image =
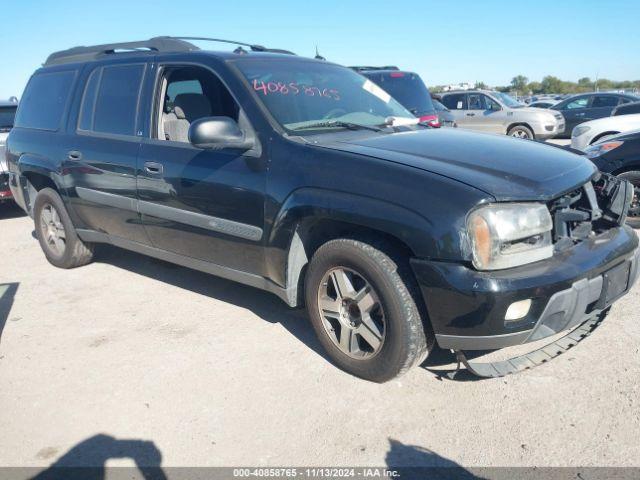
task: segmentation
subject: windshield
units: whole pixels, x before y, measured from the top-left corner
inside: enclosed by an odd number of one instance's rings
[[[513,108],[521,108],[527,106],[519,102],[509,95],[505,93],[499,92],[492,92],[494,96],[498,98],[502,103],[508,107]]]
[[[296,61],[277,59],[251,60],[237,60],[237,66],[259,98],[279,124],[288,130],[300,133],[314,133],[347,128],[346,123],[361,125],[370,127],[384,125],[389,117],[415,119],[412,114],[397,102],[390,95],[368,79],[347,68],[331,64],[311,61]]]
[[[429,91],[422,80],[416,73],[398,72],[379,74],[364,74],[369,78],[375,82],[412,113],[417,116],[422,116],[436,113]]]
[[[8,107],[0,107],[0,130],[7,130],[13,127],[15,115],[17,107],[15,106]]]
[[[435,99],[432,99],[432,102],[437,112],[444,112],[449,110],[439,101]]]

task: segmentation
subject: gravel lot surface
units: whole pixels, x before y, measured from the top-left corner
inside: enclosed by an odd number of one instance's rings
[[[32,220],[5,206],[0,209],[1,250],[0,287],[4,292],[0,306],[0,466],[48,466],[54,463],[96,463],[107,457],[132,457],[164,466],[309,465],[618,466],[640,466],[640,318],[640,287],[619,302],[600,328],[577,347],[542,367],[503,379],[456,381],[441,379],[426,368],[417,368],[398,380],[379,385],[356,379],[333,367],[323,355],[302,310],[291,310],[273,295],[111,247],[102,247],[94,264],[67,272],[53,267],[45,259],[33,234]],[[110,459],[108,465],[132,465],[132,459]]]

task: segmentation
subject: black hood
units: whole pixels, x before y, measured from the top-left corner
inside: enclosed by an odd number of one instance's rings
[[[450,128],[420,130],[339,140],[334,136],[331,142],[324,143],[321,136],[317,137],[319,146],[365,155],[406,165],[448,177],[480,189],[501,201],[521,200],[525,201],[548,200],[587,182],[596,171],[594,165],[585,158],[562,149],[527,140],[513,138],[502,135],[481,134]]]

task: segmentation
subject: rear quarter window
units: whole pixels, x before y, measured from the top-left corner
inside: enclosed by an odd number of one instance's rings
[[[45,73],[39,73],[32,76],[22,97],[15,119],[15,127],[22,127],[55,131],[59,129],[61,122],[71,91],[76,74],[75,70]]]
[[[121,135],[134,136],[135,132],[139,97],[145,68],[145,64],[106,66],[93,71],[86,84],[81,107],[78,125],[79,130]]]

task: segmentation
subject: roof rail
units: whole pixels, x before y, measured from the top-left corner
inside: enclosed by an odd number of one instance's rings
[[[148,40],[118,43],[89,46],[80,46],[52,53],[42,65],[47,66],[94,60],[106,55],[117,53],[118,51],[141,52],[184,52],[200,50],[201,49],[187,40],[194,40],[211,41],[239,45],[238,53],[244,53],[240,46],[245,46],[256,52],[264,52],[292,54],[289,50],[271,49],[264,46],[229,40],[200,37],[181,37],[159,36]]]
[[[165,37],[157,37],[160,38],[187,41],[207,41],[223,43],[236,45],[250,48],[251,51],[260,52],[279,53],[295,55],[296,54],[288,50],[271,48],[256,44],[252,44],[230,40],[205,37],[172,37],[169,36]]]
[[[48,66],[76,62],[87,61],[96,59],[103,55],[113,54],[120,50],[121,51],[182,52],[187,51],[198,50],[198,48],[190,43],[177,39],[173,39],[169,37],[155,37],[148,40],[88,46],[80,46],[57,52],[52,53],[47,59],[43,66]]]
[[[400,69],[396,66],[352,66],[348,68],[350,68],[356,71],[362,71],[381,70],[398,70]]]

